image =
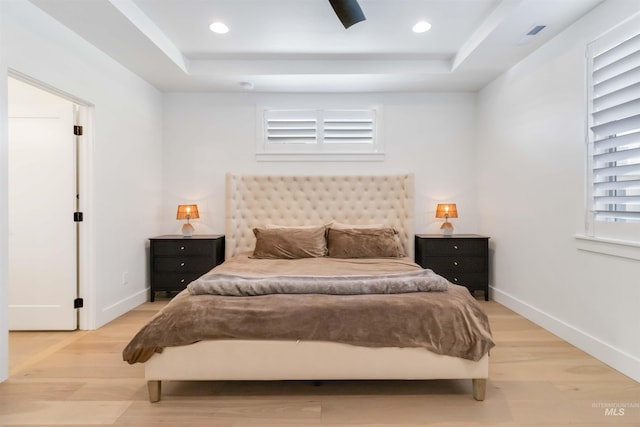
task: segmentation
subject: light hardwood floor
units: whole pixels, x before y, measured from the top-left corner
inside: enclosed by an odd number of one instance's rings
[[[122,363],[121,351],[131,337],[166,301],[145,304],[96,331],[82,331],[52,334],[27,332],[10,334],[10,379],[0,385],[0,426],[88,425],[169,426],[310,426],[314,425],[351,426],[437,426],[444,427],[479,426],[640,426],[640,384],[628,378],[495,302],[480,302],[488,313],[497,346],[492,350],[486,400],[478,403],[471,396],[471,381],[347,381],[325,382],[319,387],[310,382],[163,382],[163,400],[155,404],[148,403],[142,366]]]

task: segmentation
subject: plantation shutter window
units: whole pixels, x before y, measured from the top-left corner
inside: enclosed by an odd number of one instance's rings
[[[375,115],[373,110],[359,110],[353,111],[335,110],[324,111],[323,124],[323,141],[327,144],[374,144],[374,123]]]
[[[596,41],[589,46],[588,54],[589,64],[589,102],[591,186],[591,207],[595,221],[628,222],[640,222],[640,27],[629,25],[607,37]]]
[[[262,114],[263,125],[257,151],[259,160],[326,160],[373,161],[383,160],[384,155],[377,137],[377,109],[307,109],[291,110],[263,109]]]
[[[265,113],[266,144],[317,144],[317,115],[315,111],[307,110],[298,110],[296,111],[269,111]]]

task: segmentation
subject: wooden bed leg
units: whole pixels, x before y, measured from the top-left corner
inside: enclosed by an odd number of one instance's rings
[[[473,396],[475,400],[480,401],[484,401],[485,399],[486,387],[487,380],[485,379],[472,379],[473,392]]]
[[[147,385],[149,397],[149,401],[152,403],[157,402],[160,400],[161,392],[161,381],[157,380],[150,380],[152,381],[147,381]]]

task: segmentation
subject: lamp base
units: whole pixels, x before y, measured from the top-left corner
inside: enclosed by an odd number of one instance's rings
[[[453,226],[452,224],[448,222],[444,222],[440,228],[443,235],[447,236],[451,236],[453,233]]]
[[[182,227],[182,233],[184,237],[192,237],[194,232],[194,227],[189,223],[185,223]]]

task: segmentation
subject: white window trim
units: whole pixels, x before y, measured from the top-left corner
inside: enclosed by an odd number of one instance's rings
[[[640,261],[640,243],[636,242],[604,238],[600,238],[578,234],[575,236],[577,248],[582,251],[608,255],[620,258],[625,258]]]
[[[587,182],[585,212],[585,229],[584,234],[579,234],[575,236],[578,249],[585,251],[599,253],[619,257],[640,260],[640,223],[615,223],[603,221],[597,221],[593,209],[593,144],[591,136],[592,117],[591,112],[591,107],[586,107],[586,113],[588,118],[586,131],[587,149],[587,159],[586,170]],[[591,102],[593,91],[590,74],[592,71],[591,67],[590,50],[592,44],[600,41],[615,40],[620,38],[619,31],[629,31],[628,28],[637,28],[640,24],[640,13],[631,17],[590,43],[587,52],[587,71],[586,86],[587,102]]]
[[[385,157],[381,135],[382,109],[378,106],[361,106],[350,108],[310,108],[270,107],[257,105],[256,110],[256,126],[257,130],[256,141],[256,152],[255,157],[257,161],[274,162],[296,162],[300,161],[313,162],[375,162],[384,161]],[[362,151],[362,146],[354,146],[356,150],[351,150],[347,147],[337,145],[332,147],[328,144],[310,144],[306,147],[296,147],[288,152],[287,147],[281,146],[270,150],[267,146],[265,131],[265,112],[270,110],[355,110],[371,110],[375,111],[374,134],[374,143],[370,151]]]
[[[264,153],[256,153],[255,157],[257,161],[288,162],[296,162],[300,161],[311,162],[375,162],[384,161],[385,157],[385,153],[361,153],[357,154],[347,153]]]

